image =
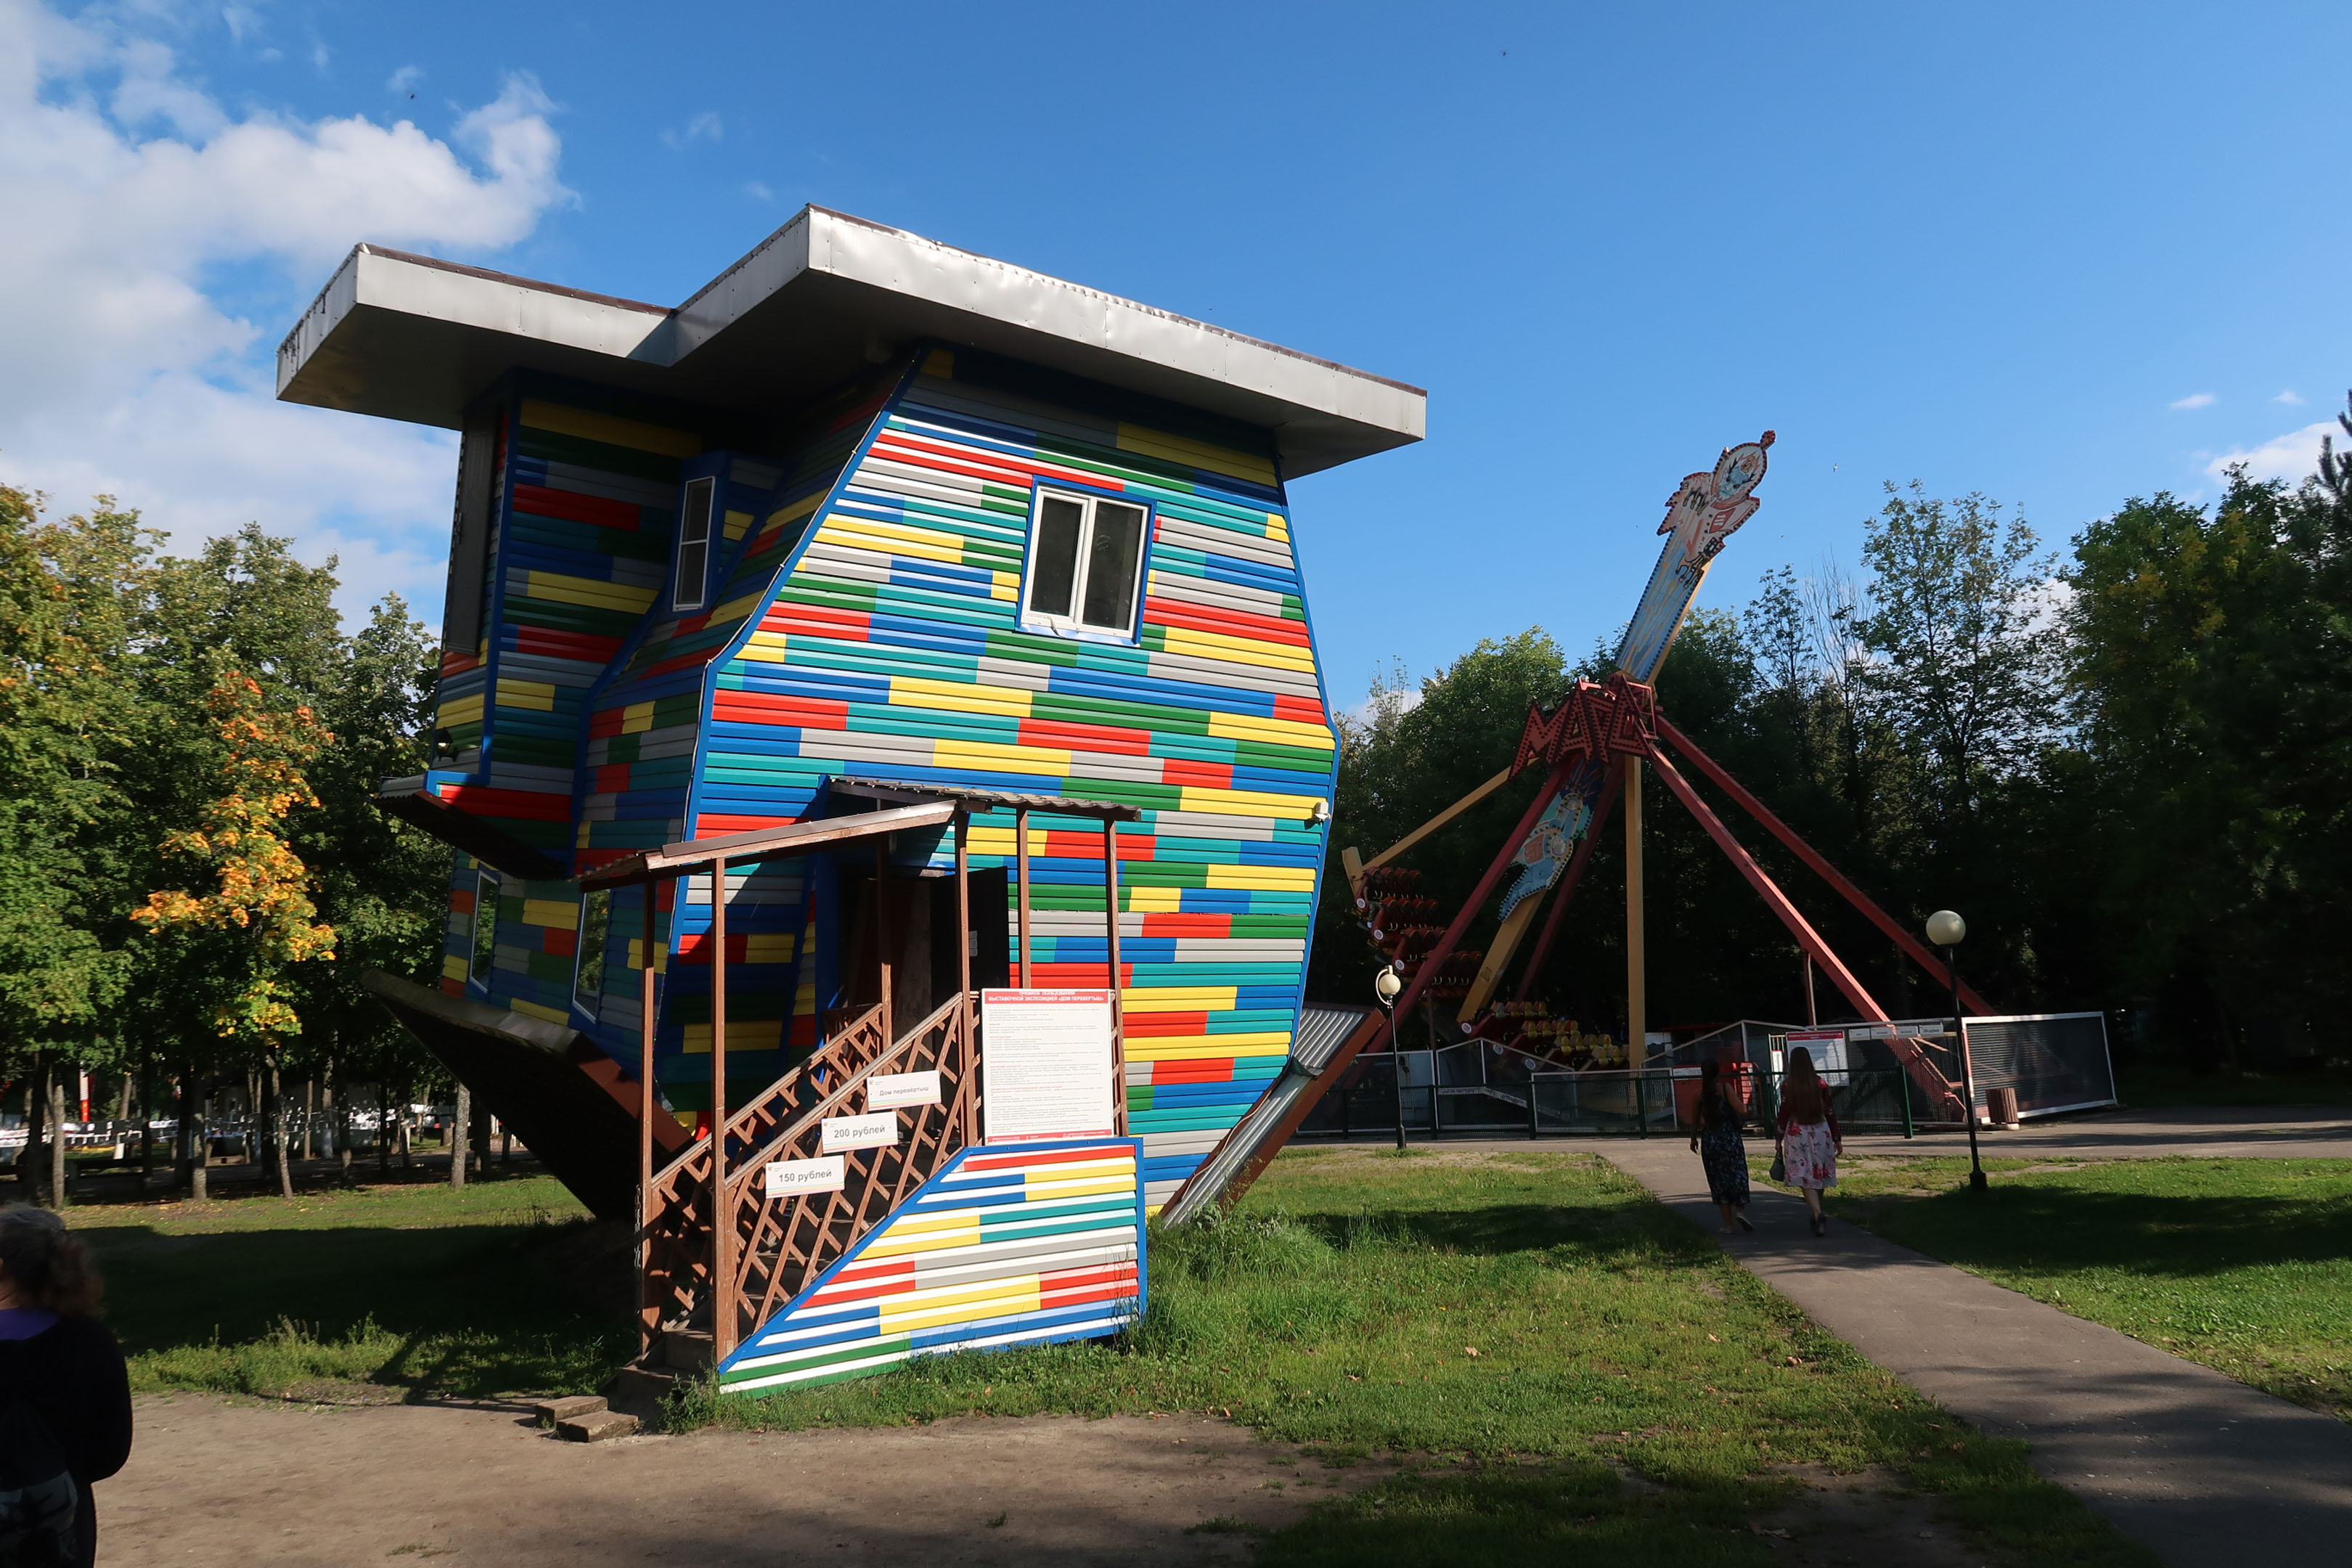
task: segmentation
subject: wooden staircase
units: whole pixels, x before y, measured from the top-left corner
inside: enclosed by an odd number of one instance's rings
[[[641,1209],[639,1303],[642,1354],[623,1378],[632,1399],[658,1397],[677,1373],[713,1366],[884,1220],[949,1158],[977,1138],[977,993],[952,997],[895,1040],[885,1040],[883,1007],[840,1016],[820,1049],[726,1119],[723,1193],[714,1193],[711,1136],[705,1135],[656,1173]],[[767,1164],[819,1157],[824,1120],[866,1112],[865,1087],[873,1077],[929,1071],[940,1074],[940,1102],[900,1108],[898,1144],[845,1152],[844,1189],[769,1198],[764,1187]],[[727,1227],[722,1238],[711,1222],[715,1211]]]

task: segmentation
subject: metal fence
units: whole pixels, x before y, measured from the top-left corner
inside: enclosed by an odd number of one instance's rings
[[[1487,1063],[1489,1077],[1473,1080],[1465,1069],[1475,1045],[1402,1053],[1402,1110],[1407,1135],[1548,1136],[1592,1134],[1688,1135],[1695,1111],[1700,1075],[1695,1067],[1615,1071],[1508,1070],[1531,1059],[1515,1052]],[[1297,1138],[1339,1137],[1394,1131],[1399,1120],[1398,1056],[1383,1053],[1360,1056],[1339,1084],[1318,1102],[1298,1129]],[[1924,1110],[1917,1089],[1902,1070],[1861,1069],[1846,1072],[1831,1088],[1832,1108],[1843,1130],[1915,1131]],[[1734,1070],[1727,1079],[1750,1130],[1769,1130],[1777,1115],[1781,1075]]]

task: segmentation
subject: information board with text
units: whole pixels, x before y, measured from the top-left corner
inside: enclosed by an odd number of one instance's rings
[[[1106,989],[1015,989],[982,991],[982,1069],[983,1142],[996,1143],[1110,1135],[1115,1129],[1112,992]]]

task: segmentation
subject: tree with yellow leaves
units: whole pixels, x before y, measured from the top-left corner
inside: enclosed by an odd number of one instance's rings
[[[203,868],[215,886],[210,893],[156,890],[131,918],[154,933],[215,934],[224,965],[211,1026],[221,1037],[257,1050],[277,1082],[283,1043],[302,1028],[286,972],[299,963],[333,960],[335,930],[316,921],[309,868],[288,843],[289,814],[320,805],[304,771],[333,739],[307,705],[273,712],[257,681],[231,670],[216,679],[205,701],[225,752],[224,793],[207,805],[202,827],[166,836],[163,853]],[[275,1139],[279,1192],[292,1195],[287,1138]]]

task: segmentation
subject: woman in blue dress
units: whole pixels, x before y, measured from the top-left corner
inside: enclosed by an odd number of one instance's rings
[[[1711,1199],[1721,1212],[1723,1234],[1754,1229],[1744,1212],[1751,1193],[1739,1110],[1724,1081],[1718,1062],[1703,1063],[1691,1149],[1701,1156]]]

